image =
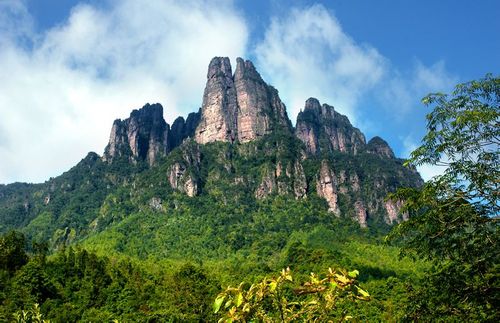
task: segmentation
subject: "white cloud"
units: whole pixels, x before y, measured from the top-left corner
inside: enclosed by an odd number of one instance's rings
[[[43,181],[70,168],[90,151],[102,152],[106,144],[112,122],[116,117],[125,118],[133,108],[138,108],[147,102],[160,102],[164,107],[166,120],[170,122],[178,115],[196,110],[201,103],[207,65],[213,56],[244,56],[248,34],[245,20],[237,14],[230,1],[220,1],[217,5],[203,1],[140,1],[127,0],[111,3],[111,7],[103,8],[87,5],[79,5],[72,9],[68,20],[42,34],[35,34],[32,29],[32,18],[21,1],[1,1],[0,6],[0,113],[0,183],[15,181]]]
[[[447,71],[445,65],[444,61],[439,61],[429,66],[425,66],[422,62],[416,60],[410,72],[402,73],[393,68],[387,76],[387,79],[380,84],[379,94],[381,92],[380,98],[386,110],[393,111],[397,121],[404,121],[420,104],[420,100],[429,93],[434,92],[449,92],[457,82],[458,78]]]
[[[201,103],[207,65],[213,56],[246,57],[249,31],[247,23],[233,6],[231,0],[208,1],[188,0],[184,1],[162,0],[143,1],[135,0],[112,1],[105,7],[81,4],[73,8],[67,20],[42,33],[32,30],[35,23],[21,0],[0,0],[0,127],[0,183],[15,181],[42,181],[70,168],[90,151],[102,152],[106,144],[112,122],[116,117],[125,118],[133,108],[138,108],[147,102],[161,102],[165,109],[165,117],[169,123],[178,115],[196,110]],[[334,15],[319,4],[304,8],[294,8],[271,20],[262,40],[253,49],[256,64],[265,79],[278,89],[293,122],[308,97],[317,97],[321,102],[332,104],[363,130],[380,135],[380,130],[391,131],[414,141],[417,136],[409,136],[408,124],[423,116],[422,108],[416,109],[422,96],[432,91],[448,91],[457,80],[447,72],[444,62],[426,66],[417,60],[408,71],[400,71],[373,47],[357,42],[345,33]],[[366,97],[380,99],[369,101],[372,105],[366,106]],[[400,138],[397,145],[406,147]]]
[[[26,8],[23,1],[19,0],[0,0],[0,31],[3,31],[0,35],[0,48],[7,44],[9,42],[21,42],[27,38],[31,38],[33,34],[33,21]]]
[[[293,9],[283,18],[273,18],[270,28],[266,32],[263,42],[258,45],[255,52],[258,65],[263,72],[265,78],[279,90],[282,98],[288,105],[289,114],[293,120],[304,104],[305,100],[311,96],[318,98],[321,102],[332,104],[341,112],[349,115],[352,121],[358,116],[355,108],[361,96],[371,89],[383,76],[386,71],[386,61],[375,48],[365,45],[358,44],[345,33],[336,18],[320,5],[314,5],[307,8]]]

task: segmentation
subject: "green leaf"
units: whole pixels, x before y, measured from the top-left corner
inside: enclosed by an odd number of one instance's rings
[[[353,278],[355,278],[359,275],[359,271],[358,270],[355,270],[348,272],[348,275]]]
[[[226,296],[227,295],[218,295],[213,305],[214,313],[218,313],[223,302]]]
[[[240,291],[240,294],[239,292],[236,298],[236,307],[239,307],[243,302],[243,295]]]
[[[275,281],[273,281],[269,283],[269,287],[271,292],[274,292],[275,291],[277,287],[277,282]]]
[[[368,297],[366,298],[370,297],[370,294],[364,290],[359,287],[357,287],[357,289],[358,293],[362,295],[364,297]]]

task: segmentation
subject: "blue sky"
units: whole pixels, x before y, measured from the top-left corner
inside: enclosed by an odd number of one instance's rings
[[[178,116],[197,110],[201,103],[207,65],[213,56],[244,57],[252,60],[266,81],[278,89],[293,122],[307,98],[312,96],[344,113],[370,138],[378,134],[388,141],[398,156],[405,157],[417,146],[425,131],[425,115],[428,111],[420,104],[421,97],[430,92],[451,90],[454,84],[482,77],[488,72],[498,75],[500,68],[500,19],[500,2],[494,0],[388,1],[333,0],[329,1],[273,0],[268,1],[222,0],[207,1],[133,0],[111,1],[43,0],[0,0],[0,162],[0,184],[18,181],[41,182],[70,168],[90,151],[103,152],[113,119],[127,117],[130,111],[148,102],[160,102],[164,107],[166,120],[170,123]],[[435,172],[435,168],[419,169],[426,179]]]

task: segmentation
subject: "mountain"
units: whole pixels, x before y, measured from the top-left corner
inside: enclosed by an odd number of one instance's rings
[[[251,209],[261,201],[281,197],[317,207],[337,218],[353,219],[362,227],[383,228],[404,220],[404,214],[399,214],[400,201],[384,201],[386,194],[402,186],[420,186],[422,181],[416,170],[406,168],[383,139],[376,137],[366,143],[365,137],[360,130],[352,126],[347,117],[335,111],[334,107],[312,98],[307,100],[293,127],[276,89],[266,83],[250,61],[239,58],[233,74],[229,58],[215,57],[209,64],[206,85],[200,110],[175,120],[171,127],[163,118],[163,107],[159,104],[149,104],[131,112],[130,117],[124,120],[116,119],[112,126],[109,141],[102,156],[92,153],[67,172],[42,184],[13,184],[0,186],[0,233],[13,229],[21,229],[33,238],[51,241],[53,245],[84,239],[126,220],[131,213],[150,211],[168,213],[178,210],[179,194],[187,196],[189,205],[201,204],[208,198],[214,198],[227,204],[243,204]]]
[[[67,172],[39,184],[14,183],[0,186],[0,246],[0,279],[0,321],[12,321],[15,313],[38,303],[43,316],[55,322],[98,321],[156,322],[171,321],[218,321],[212,310],[212,302],[223,286],[237,286],[242,281],[257,281],[289,266],[301,279],[330,267],[360,270],[359,280],[375,298],[362,307],[349,302],[342,310],[363,321],[381,321],[403,316],[399,311],[407,284],[423,272],[426,263],[397,259],[398,248],[380,244],[381,237],[395,224],[405,220],[406,214],[400,214],[401,201],[385,200],[387,194],[401,187],[416,187],[423,183],[415,169],[407,168],[382,138],[374,137],[367,142],[362,132],[332,106],[311,98],[307,100],[293,127],[277,90],[265,82],[251,62],[238,59],[234,74],[228,58],[216,57],[210,62],[205,89],[200,109],[176,120],[170,125],[163,119],[163,106],[149,103],[131,112],[127,119],[113,121],[108,143],[102,156],[91,152]],[[21,235],[11,229],[19,230],[33,244],[30,248]]]

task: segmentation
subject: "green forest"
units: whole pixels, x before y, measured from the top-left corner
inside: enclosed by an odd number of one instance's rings
[[[312,184],[307,189],[307,198],[297,199],[290,193],[272,194],[262,199],[255,198],[254,190],[264,176],[278,165],[295,165],[301,155],[302,143],[289,134],[276,132],[246,144],[218,143],[198,145],[188,139],[152,168],[144,162],[129,163],[129,155],[108,164],[92,152],[69,171],[42,184],[0,184],[0,322],[259,322],[326,321],[385,322],[416,321],[499,322],[499,213],[500,78],[487,75],[482,79],[458,85],[451,94],[431,94],[422,100],[429,110],[426,135],[408,160],[384,158],[364,151],[354,156],[338,152],[324,152],[303,161],[305,179],[311,184],[324,161],[334,170],[358,176],[360,188],[339,197],[340,218],[329,212],[327,202],[317,194]],[[393,225],[384,222],[382,213],[369,218],[366,228],[354,220],[353,202],[360,200],[402,201],[401,213],[409,219]],[[172,188],[165,177],[175,163],[184,163],[185,173],[200,183],[201,193],[193,198]],[[422,184],[415,170],[416,165],[447,165],[444,174]],[[276,179],[291,187],[296,179],[283,175]],[[373,183],[385,183],[381,189],[374,189]]]

